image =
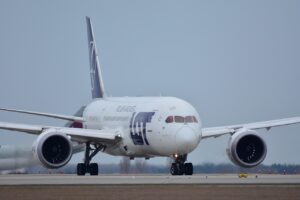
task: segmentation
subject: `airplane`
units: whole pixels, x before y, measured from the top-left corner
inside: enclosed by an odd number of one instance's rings
[[[72,141],[85,145],[84,162],[77,164],[77,175],[84,176],[87,172],[91,175],[98,175],[98,164],[90,162],[99,151],[115,156],[126,156],[131,158],[140,157],[148,159],[155,157],[170,157],[175,161],[171,164],[170,171],[171,175],[193,175],[193,163],[187,161],[188,154],[195,150],[202,140],[209,138],[215,138],[227,134],[231,135],[226,151],[231,161],[238,166],[249,168],[257,166],[265,159],[267,152],[266,143],[256,130],[263,129],[269,130],[275,127],[300,123],[300,117],[296,117],[251,123],[207,128],[203,128],[199,114],[191,104],[181,99],[173,97],[108,97],[105,91],[96,45],[92,23],[90,18],[86,16],[91,84],[92,101],[80,109],[81,115],[73,116],[21,110],[2,108],[0,110],[67,120],[72,126],[66,127],[35,125],[0,122],[0,129],[23,132],[38,135],[33,144],[32,153],[46,168],[59,168],[67,164],[71,159],[73,152]]]

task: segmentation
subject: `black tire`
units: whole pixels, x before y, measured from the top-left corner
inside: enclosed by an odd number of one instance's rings
[[[178,175],[182,175],[185,174],[185,165],[183,164],[178,164]]]
[[[171,175],[178,175],[178,169],[176,163],[172,163],[170,170]]]
[[[185,175],[193,175],[193,164],[191,163],[185,163],[184,166]]]
[[[77,175],[81,176],[85,175],[86,171],[86,167],[84,163],[78,163],[77,166]]]
[[[90,173],[90,175],[98,175],[98,164],[96,163],[91,163],[89,167]]]

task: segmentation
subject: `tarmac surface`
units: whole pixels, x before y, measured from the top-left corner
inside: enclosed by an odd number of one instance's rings
[[[137,185],[144,184],[142,185],[169,184],[190,184],[213,185],[238,185],[242,184],[251,185],[262,185],[260,184],[269,185],[300,185],[300,175],[265,175],[259,174],[249,175],[248,178],[239,178],[237,174],[221,175],[220,174],[214,175],[209,174],[209,175],[202,174],[190,176],[181,176],[159,175],[110,175],[88,176],[66,175],[61,174],[45,175],[25,175],[19,174],[17,175],[0,175],[0,186],[7,185]]]
[[[202,199],[209,200],[285,200],[296,200],[300,199],[300,175],[249,175],[248,178],[238,178],[238,174],[226,175],[211,175],[199,174],[201,175],[187,176],[151,175],[109,175],[89,176],[63,175],[0,175],[0,199],[11,200],[27,200],[36,199],[59,200],[63,199],[78,200],[102,199],[109,200],[113,199],[124,200],[132,199],[137,200],[151,200],[155,199],[164,200]]]

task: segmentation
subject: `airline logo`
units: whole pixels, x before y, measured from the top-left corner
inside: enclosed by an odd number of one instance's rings
[[[132,140],[135,145],[149,145],[149,143],[147,137],[146,129],[147,123],[151,123],[153,115],[156,113],[154,112],[140,112],[136,114],[135,111],[132,115],[130,122],[129,128],[130,130],[130,135]]]

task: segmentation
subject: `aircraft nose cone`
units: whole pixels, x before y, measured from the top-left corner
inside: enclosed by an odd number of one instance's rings
[[[176,134],[176,139],[177,153],[181,154],[185,154],[189,153],[195,149],[197,147],[198,143],[198,139],[195,132],[189,127],[184,127],[180,129],[179,130]]]

